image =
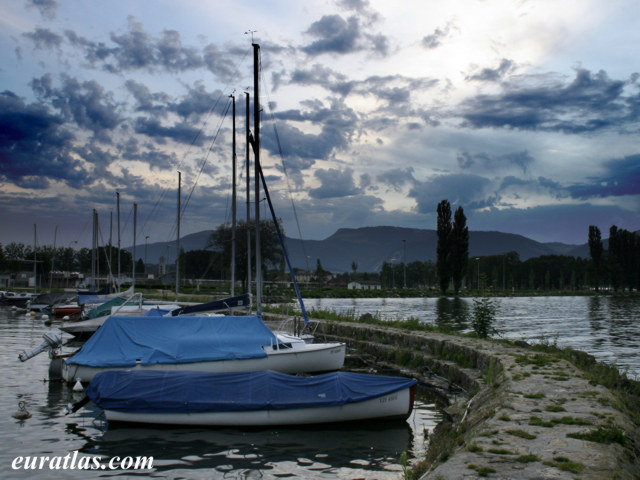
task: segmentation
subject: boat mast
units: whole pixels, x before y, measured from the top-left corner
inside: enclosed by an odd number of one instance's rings
[[[49,288],[49,292],[53,291],[52,290],[52,283],[53,273],[55,265],[56,244],[57,242],[57,231],[58,227],[56,224],[55,228],[54,233],[53,254],[52,252],[51,268],[50,277]]]
[[[96,250],[97,246],[96,235],[96,219],[97,213],[94,207],[93,212],[92,229],[93,227],[92,236],[92,245],[91,268],[91,289],[96,290]]]
[[[34,262],[33,266],[34,274],[34,293],[37,293],[37,266],[36,268],[37,262],[37,253],[36,249],[37,245],[37,227],[35,223],[34,225]]]
[[[252,42],[254,58],[254,128],[255,132],[254,137],[254,153],[255,175],[255,212],[256,234],[256,293],[257,315],[261,317],[262,311],[262,279],[260,229],[260,159],[260,115],[259,92],[259,45]]]
[[[246,114],[245,118],[246,122],[246,213],[247,235],[247,288],[249,295],[251,292],[251,232],[250,225],[251,215],[250,192],[250,113],[250,96],[248,92],[245,92],[246,100]]]
[[[175,286],[176,302],[178,301],[179,287],[179,277],[180,255],[180,224],[181,202],[181,173],[182,172],[178,171],[178,191],[177,214],[177,245],[176,270],[176,284]]]
[[[232,297],[235,296],[235,263],[236,241],[236,218],[237,214],[236,197],[236,104],[234,94],[230,95],[232,101],[233,123],[232,142],[232,219],[231,242],[231,288],[230,292]]]
[[[132,289],[135,294],[136,272],[136,259],[135,261],[136,253],[136,245],[137,223],[137,203],[134,203],[134,217],[133,240],[133,256],[132,260],[133,260],[132,274],[133,278],[132,283]]]
[[[109,256],[108,260],[109,270],[109,283],[108,283],[110,287],[113,286],[112,263],[112,252],[113,244],[112,246],[113,228],[113,212],[111,209],[110,214],[110,224],[109,247]]]
[[[121,250],[120,252],[121,247],[120,226],[120,196],[119,192],[116,192],[117,198],[117,231],[118,247],[118,251],[117,266],[118,264],[117,273],[117,280],[118,292],[120,292],[120,286],[121,264]]]

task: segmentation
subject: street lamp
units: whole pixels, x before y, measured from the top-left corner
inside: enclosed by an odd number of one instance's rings
[[[145,258],[144,262],[145,264],[145,273],[146,273],[147,255],[147,240],[151,237],[147,235],[146,237],[145,235]]]
[[[405,239],[402,240],[403,244],[403,251],[404,249],[403,256],[403,288],[406,289],[406,241]]]

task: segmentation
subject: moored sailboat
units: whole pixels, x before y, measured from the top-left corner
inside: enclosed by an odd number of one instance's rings
[[[104,410],[107,420],[114,421],[153,424],[248,427],[287,425],[325,424],[371,420],[405,420],[412,411],[416,379],[347,372],[335,372],[309,377],[301,377],[270,371],[231,373],[173,372],[109,371],[97,375],[86,390],[87,397]]]
[[[99,372],[110,370],[191,370],[211,372],[231,372],[261,370],[269,369],[286,373],[307,373],[337,370],[343,366],[346,349],[345,343],[325,343],[309,344],[301,340],[283,341],[266,326],[259,316],[231,316],[125,317],[111,316],[77,353],[65,359],[63,363],[62,378],[69,382],[81,381],[88,382]]]

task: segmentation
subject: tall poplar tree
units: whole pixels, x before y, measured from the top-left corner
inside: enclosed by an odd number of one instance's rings
[[[448,200],[442,200],[437,207],[437,234],[438,238],[437,249],[437,268],[439,284],[442,294],[445,294],[449,285],[451,277],[451,234],[452,230],[451,215],[451,208]]]
[[[454,219],[453,228],[451,234],[451,272],[455,294],[459,293],[462,284],[462,280],[466,273],[468,265],[469,245],[469,235],[468,228],[466,224],[466,218],[462,207],[458,207],[454,215]]]
[[[591,259],[593,264],[594,272],[595,290],[599,291],[600,268],[603,251],[603,244],[601,238],[601,232],[597,226],[589,226],[588,242],[589,246]]]

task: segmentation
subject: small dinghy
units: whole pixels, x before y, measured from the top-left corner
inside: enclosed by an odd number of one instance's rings
[[[249,427],[318,424],[372,420],[389,420],[406,419],[412,412],[416,379],[347,372],[335,372],[309,377],[295,376],[269,370],[265,371],[213,373],[190,371],[155,371],[113,370],[97,374],[86,391],[87,399],[76,406],[75,411],[90,399],[103,410],[108,421],[154,424]]]

